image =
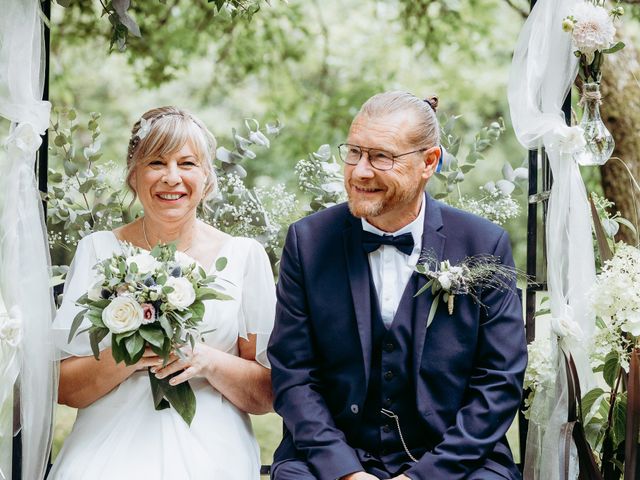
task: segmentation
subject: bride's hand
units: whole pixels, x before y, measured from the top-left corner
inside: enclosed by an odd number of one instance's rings
[[[138,362],[133,365],[136,371],[142,370],[146,369],[150,367],[157,367],[162,365],[162,358],[155,353],[150,347],[146,347],[142,357]]]
[[[176,372],[183,371],[168,382],[172,385],[176,385],[196,377],[207,377],[210,367],[214,362],[214,358],[218,351],[213,348],[198,342],[193,350],[189,349],[183,350],[185,359],[180,359],[177,355],[173,354],[168,365],[164,367],[156,367],[152,369],[158,379],[164,378]]]

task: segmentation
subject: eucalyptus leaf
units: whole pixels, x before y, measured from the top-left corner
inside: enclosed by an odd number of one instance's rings
[[[68,336],[67,343],[71,343],[71,342],[84,319],[86,313],[87,313],[88,309],[84,309],[79,312],[74,318],[71,325]]]
[[[227,265],[228,261],[226,257],[221,257],[217,259],[215,265],[216,270],[219,272],[225,269]]]

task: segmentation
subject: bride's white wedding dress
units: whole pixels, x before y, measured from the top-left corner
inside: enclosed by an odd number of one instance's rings
[[[147,479],[160,480],[246,480],[259,478],[259,451],[248,415],[237,408],[202,378],[189,381],[197,398],[196,414],[190,428],[173,408],[155,411],[147,371],[139,371],[109,393],[85,408],[78,410],[77,419],[58,456],[49,476],[51,480]],[[216,329],[205,336],[206,344],[238,356],[238,337],[246,338],[249,333],[257,334],[257,361],[268,367],[266,348],[274,317],[275,297],[273,277],[267,256],[261,245],[254,240],[233,237],[224,244],[217,257],[227,257],[228,264],[220,275],[230,282],[225,290],[234,298],[229,301],[207,301],[202,331]],[[95,232],[80,241],[65,288],[64,300],[54,323],[56,343],[63,356],[88,356],[91,352],[87,334],[80,334],[68,345],[67,338],[71,323],[79,309],[74,303],[97,279],[92,267],[100,260],[120,251],[120,243],[112,232]],[[99,345],[102,350],[110,345],[109,336]]]

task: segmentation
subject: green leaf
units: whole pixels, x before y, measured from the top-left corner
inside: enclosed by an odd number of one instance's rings
[[[624,225],[632,231],[634,235],[637,235],[637,231],[634,225],[630,221],[626,219],[621,217],[619,217],[612,219],[615,221],[620,224]]]
[[[206,272],[205,272],[204,268],[201,267],[203,266],[198,266],[198,272],[201,278],[206,278],[207,276]]]
[[[434,281],[435,280],[431,279],[421,288],[418,291],[414,296],[414,298],[418,296],[431,287]]]
[[[166,315],[161,315],[158,317],[158,321],[165,332],[167,337],[171,338],[173,335],[173,330],[169,321]]]
[[[615,44],[609,48],[607,49],[602,50],[602,53],[609,54],[615,53],[616,52],[624,48],[625,46],[626,45],[622,42],[620,41]]]
[[[66,175],[70,177],[74,176],[78,171],[78,167],[73,163],[67,160],[66,159],[63,163],[63,167]]]
[[[626,413],[627,401],[626,394],[621,394],[616,400],[613,411],[612,422],[612,432],[614,449],[618,447],[625,439],[626,425]]]
[[[96,183],[95,180],[88,180],[84,182],[84,183],[80,185],[79,190],[78,188],[79,193],[87,193],[94,188]]]
[[[440,299],[442,293],[438,293],[433,299],[429,312],[427,320],[427,328],[429,327],[433,320],[435,316]]]
[[[100,341],[105,338],[109,331],[108,329],[93,329],[89,331],[90,344],[95,359],[99,361],[99,345]]]
[[[192,312],[193,316],[199,318],[203,318],[205,310],[204,304],[200,301],[195,301],[188,309]]]
[[[67,342],[70,343],[74,337],[78,329],[82,323],[84,319],[85,313],[89,310],[85,309],[83,310],[82,310],[75,316],[70,329],[68,337]]]
[[[215,267],[217,271],[221,271],[224,270],[228,262],[226,257],[222,257],[218,259],[217,258],[215,265]]]
[[[190,425],[195,415],[196,405],[196,398],[188,382],[184,382],[175,386],[168,385],[169,380],[182,372],[177,372],[174,374],[169,376],[159,380],[159,381],[167,384],[164,389],[164,393],[165,397],[171,405],[189,426]]]
[[[590,412],[593,406],[598,399],[606,392],[601,388],[595,388],[584,395],[582,399],[581,404],[583,415],[587,416]]]
[[[618,374],[619,368],[619,360],[618,356],[615,352],[611,352],[606,357],[603,371],[603,375],[604,379],[609,386],[613,389]]]
[[[155,376],[149,369],[148,373],[150,381],[152,395],[154,403],[155,410],[162,410],[170,407],[169,402],[164,398],[164,394],[165,390],[164,386],[168,384]]]
[[[114,341],[119,345],[121,345],[123,340],[131,336],[135,333],[135,330],[132,330],[132,331],[115,334],[114,335]]]
[[[447,179],[447,176],[439,172],[437,172],[434,174],[437,179],[441,181],[446,183]]]
[[[143,325],[139,330],[141,337],[145,340],[151,345],[160,348],[162,348],[164,342],[165,336],[162,330],[158,329],[158,327],[150,325]]]
[[[54,145],[58,147],[62,147],[68,143],[65,135],[61,133],[59,133],[54,139]]]
[[[96,310],[90,309],[86,316],[92,324],[94,326],[100,328],[106,328],[102,320],[101,310]]]
[[[112,338],[112,355],[117,364],[118,363],[125,361],[126,357],[124,346],[119,345],[114,339],[115,335],[113,335]]]
[[[126,338],[124,342],[126,350],[128,353],[133,363],[137,362],[136,357],[140,358],[144,350],[144,340],[142,336],[136,332],[132,335]]]
[[[460,165],[460,169],[463,173],[467,173],[476,167],[472,164],[466,164],[461,166]]]

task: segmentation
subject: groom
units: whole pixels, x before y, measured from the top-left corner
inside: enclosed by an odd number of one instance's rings
[[[448,260],[454,265],[471,255],[493,255],[510,267],[513,263],[507,232],[490,222],[440,203],[424,193],[425,184],[435,171],[440,152],[435,99],[424,101],[404,92],[388,92],[374,96],[365,103],[351,125],[346,145],[340,146],[348,202],[307,217],[290,227],[281,262],[276,320],[269,347],[276,410],[284,419],[285,435],[273,458],[272,475],[273,480],[354,480],[377,479],[456,480],[519,479],[520,475],[514,464],[505,435],[520,404],[526,351],[521,307],[514,282],[507,289],[481,289],[478,304],[467,295],[455,295],[453,315],[441,299],[429,328],[426,322],[434,299],[430,289],[415,297],[427,280],[413,271],[421,252],[432,252],[439,261]]]

